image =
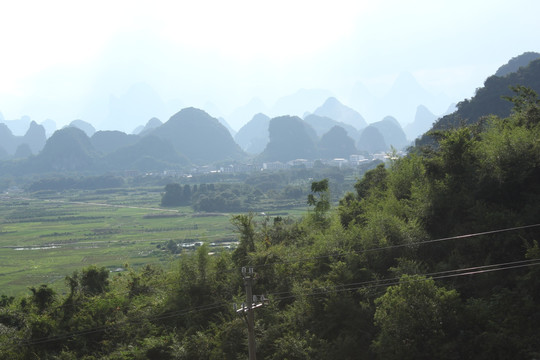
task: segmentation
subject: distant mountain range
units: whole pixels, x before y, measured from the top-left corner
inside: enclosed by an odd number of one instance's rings
[[[390,115],[369,124],[360,113],[344,104],[327,92],[304,90],[283,99],[277,107],[297,112],[309,105],[314,111],[303,116],[284,115],[272,118],[262,113],[255,114],[236,134],[224,118],[218,119],[197,108],[185,108],[172,116],[164,123],[154,116],[131,134],[115,130],[98,131],[89,123],[82,120],[74,120],[66,127],[55,132],[47,139],[45,123],[49,129],[56,127],[50,119],[40,125],[26,117],[8,122],[0,113],[0,173],[14,176],[37,173],[50,173],[66,171],[91,173],[129,170],[154,171],[169,169],[185,169],[191,166],[252,160],[259,161],[288,161],[296,159],[342,158],[357,153],[388,152],[392,147],[398,150],[405,149],[416,136],[432,129],[438,130],[477,122],[482,116],[493,114],[503,117],[510,114],[512,104],[502,97],[514,95],[509,86],[523,85],[540,93],[540,53],[525,53],[511,60],[485,81],[484,87],[477,89],[475,96],[459,103],[454,112],[438,118],[424,105],[416,105],[414,120],[403,128],[396,117]],[[413,78],[404,74],[398,82],[412,82]],[[260,101],[253,100],[253,108],[263,105]],[[420,145],[429,138],[424,137],[416,142]],[[16,128],[20,135],[15,135],[10,127]],[[313,106],[313,99],[320,101]],[[23,124],[27,129],[21,132]]]
[[[350,103],[357,108],[364,109],[361,113],[337,100],[330,91],[322,89],[302,89],[294,93],[278,99],[273,106],[267,107],[259,98],[254,98],[246,105],[238,108],[226,117],[216,117],[229,131],[235,137],[235,129],[248,122],[258,113],[263,113],[272,117],[284,115],[295,115],[303,118],[309,113],[330,118],[338,122],[351,125],[359,131],[369,125],[363,112],[370,114],[366,117],[372,122],[378,121],[386,116],[393,116],[402,124],[415,122],[414,116],[403,116],[401,111],[406,108],[413,114],[412,105],[415,109],[422,103],[423,99],[429,104],[434,97],[424,90],[410,74],[404,73],[397,78],[391,91],[384,98],[378,99],[369,94],[367,89],[358,83],[355,89],[363,88],[361,93],[353,91]],[[149,129],[142,126],[133,129],[130,124],[137,123],[144,123],[147,119],[167,117],[174,113],[173,109],[180,109],[182,104],[178,101],[164,102],[149,84],[138,83],[128,88],[126,92],[119,96],[110,96],[106,111],[108,118],[99,124],[101,129],[113,129],[126,132],[128,130],[135,134],[141,134]],[[23,133],[28,127],[31,120],[27,116],[17,120],[0,120],[8,125],[15,134]],[[78,119],[69,125],[81,128],[90,136],[96,131],[91,125],[77,125]],[[52,120],[47,120],[42,123],[46,128],[47,135],[50,136],[56,127]],[[207,103],[207,107],[215,113],[219,112],[214,105]],[[412,139],[421,134],[408,132],[407,136]],[[378,113],[373,111],[374,108],[385,110]],[[407,100],[407,106],[402,106],[404,100]],[[261,149],[249,149],[253,152]],[[354,137],[349,129],[348,134]],[[445,107],[449,106],[446,101]],[[369,105],[366,109],[365,104]]]
[[[354,126],[358,130],[365,128],[368,124],[361,114],[349,107],[344,105],[340,102],[334,97],[329,97],[324,103],[314,111],[314,114],[317,115],[330,118],[337,121]]]
[[[342,104],[335,97],[330,97],[324,101],[322,105],[317,107],[314,114],[310,114],[304,117],[304,121],[313,127],[318,137],[322,136],[334,126],[340,126],[345,129],[348,135],[355,141],[359,140],[360,133],[358,129],[365,128],[367,124],[360,114],[354,110]],[[270,122],[270,118],[263,114],[257,114],[239,130],[235,138],[238,144],[247,152],[253,154],[257,154],[262,152],[269,140],[269,134],[268,127]]]
[[[29,126],[24,136],[15,136],[7,125],[3,123],[0,123],[0,146],[5,154],[6,157],[13,155],[17,152],[17,148],[22,145],[26,145],[30,149],[32,153],[37,154],[44,146],[47,138],[46,137],[45,128],[32,121]]]
[[[391,89],[383,96],[374,96],[363,83],[357,82],[350,93],[342,96],[341,103],[346,104],[351,111],[362,118],[363,123],[347,120],[347,114],[323,113],[316,110],[327,99],[337,99],[332,91],[322,88],[305,88],[278,98],[274,103],[265,104],[260,98],[254,97],[246,104],[224,113],[209,100],[197,106],[217,118],[222,117],[232,130],[232,134],[251,119],[255,114],[263,113],[271,117],[286,115],[305,116],[307,112],[332,118],[337,121],[350,124],[359,129],[366,127],[368,123],[380,120],[386,116],[393,116],[403,125],[413,121],[416,107],[422,104],[436,114],[442,114],[451,101],[443,95],[433,94],[421,87],[412,74],[403,72],[396,79]],[[80,110],[76,105],[73,110],[80,114],[81,119],[91,122],[98,130],[118,130],[128,133],[134,130],[136,124],[143,124],[150,118],[167,119],[187,105],[180,99],[165,99],[147,82],[135,82],[125,89],[109,89],[94,93],[81,100]],[[0,122],[5,122],[15,135],[23,135],[31,120],[27,117],[15,120],[0,118]],[[40,123],[45,126],[48,137],[57,129],[48,119]]]
[[[156,171],[185,168],[193,164],[205,164],[228,160],[241,160],[247,156],[234,141],[226,128],[216,119],[199,109],[187,108],[177,113],[165,123],[155,127],[158,123],[154,120],[149,121],[148,131],[143,135],[128,134],[118,131],[97,131],[90,137],[79,127],[85,127],[84,122],[75,122],[71,125],[55,132],[49,139],[45,139],[45,131],[42,126],[32,123],[25,138],[36,137],[40,132],[44,145],[38,155],[32,155],[23,148],[18,151],[19,156],[25,155],[26,159],[0,162],[0,169],[3,173],[19,174],[67,172],[88,173],[101,173],[111,171],[135,170],[140,171]],[[14,158],[15,146],[23,141],[22,137],[14,137],[5,124],[0,123],[0,139],[4,145],[9,145],[8,150],[0,149],[0,158]]]
[[[390,89],[383,95],[377,96],[370,92],[366,86],[360,82],[356,83],[348,100],[348,104],[359,111],[367,120],[370,123],[381,119],[387,116],[391,116],[397,119],[402,126],[411,123],[415,120],[416,109],[420,105],[424,106],[434,113],[441,114],[446,110],[452,101],[449,97],[443,94],[434,94],[422,87],[411,73],[403,72],[398,75]]]
[[[339,126],[346,130],[348,136],[352,138],[354,141],[358,141],[360,137],[360,131],[353,126],[345,123],[337,121],[329,117],[312,114],[305,116],[304,120],[313,127],[319,137],[321,137],[331,129],[336,126]]]
[[[256,159],[260,161],[276,161],[285,162],[297,159],[315,160],[321,158],[325,159],[346,158],[353,154],[389,151],[393,145],[396,150],[401,150],[409,145],[404,133],[396,119],[389,117],[368,126],[360,131],[354,130],[359,140],[355,141],[346,128],[338,124],[343,124],[328,118],[315,115],[308,115],[304,121],[298,117],[284,116],[271,119],[269,123],[269,141],[263,152]],[[316,131],[311,124],[315,125],[320,130]],[[318,133],[323,133],[319,138]]]
[[[95,131],[92,125],[81,120],[72,121],[69,126],[57,131],[47,141],[44,128],[32,121],[25,137],[15,137],[5,124],[0,124],[0,139],[5,148],[0,149],[0,158],[25,160],[2,167],[19,173],[73,171],[95,172],[132,170],[143,171],[153,171],[188,167],[192,164],[202,165],[227,161],[243,161],[249,158],[247,152],[261,161],[286,161],[302,158],[308,159],[346,157],[359,152],[355,144],[361,145],[362,131],[349,123],[366,124],[360,114],[342,104],[336,98],[329,98],[316,108],[315,113],[333,116],[343,121],[315,114],[308,115],[305,120],[295,116],[284,116],[271,119],[263,114],[258,114],[237,133],[235,142],[230,132],[221,121],[196,108],[186,108],[174,115],[165,124],[156,118],[151,118],[144,127],[137,129],[139,135],[109,130]],[[380,140],[376,148],[382,151],[389,150],[390,144],[397,148],[403,146],[403,132],[396,120],[386,119],[373,125],[381,135],[368,141]]]

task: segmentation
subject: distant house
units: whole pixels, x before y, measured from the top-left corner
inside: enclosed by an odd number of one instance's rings
[[[252,164],[232,164],[230,165],[219,168],[222,173],[245,173],[258,171],[260,170],[260,166]]]
[[[314,166],[314,162],[306,159],[296,159],[291,161],[290,161],[286,164],[288,164],[295,167],[303,166],[306,168],[311,168]]]
[[[8,194],[19,194],[23,192],[23,190],[17,186],[12,186],[8,188],[6,192]]]
[[[290,167],[290,165],[282,163],[278,161],[274,161],[276,162],[271,162],[263,163],[263,170],[277,170],[286,169]]]
[[[124,176],[129,177],[134,177],[139,176],[140,172],[137,170],[128,170],[124,171]]]
[[[352,166],[357,166],[363,163],[371,161],[370,160],[365,158],[365,156],[356,154],[354,154],[349,156],[349,165]]]
[[[331,165],[338,166],[340,169],[343,166],[347,166],[349,162],[349,161],[343,158],[334,158],[331,162],[330,161]]]

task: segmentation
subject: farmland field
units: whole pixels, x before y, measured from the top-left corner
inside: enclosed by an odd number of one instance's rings
[[[161,264],[166,266],[175,255],[166,249],[166,244],[171,240],[180,246],[200,242],[213,244],[212,251],[222,251],[226,248],[219,244],[235,242],[237,237],[230,222],[230,214],[220,214],[194,213],[190,207],[170,208],[159,208],[162,188],[122,189],[90,191],[77,191],[60,193],[44,192],[27,196],[23,194],[0,196],[0,294],[17,295],[33,286],[48,284],[62,293],[66,290],[64,277],[89,265],[105,266],[112,271],[121,270],[128,265],[135,268],[148,264]],[[279,213],[284,214],[299,215],[305,208]]]

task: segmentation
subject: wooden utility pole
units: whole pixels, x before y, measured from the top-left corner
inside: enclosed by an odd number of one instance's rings
[[[249,268],[249,269],[246,275],[245,268],[243,268],[243,273],[246,292],[247,319],[248,337],[249,360],[256,360],[256,347],[254,327],[253,297],[252,293],[253,279],[253,268]]]
[[[254,325],[254,312],[253,310],[266,304],[268,300],[263,296],[252,295],[252,288],[254,280],[254,273],[253,268],[242,267],[242,274],[244,281],[246,292],[246,302],[242,304],[242,308],[238,310],[235,303],[234,308],[236,312],[244,316],[248,330],[248,340],[249,360],[256,360],[256,347]]]

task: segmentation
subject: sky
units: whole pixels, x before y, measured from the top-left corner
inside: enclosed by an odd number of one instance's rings
[[[540,51],[540,23],[537,19],[540,9],[540,2],[533,0],[500,1],[424,0],[334,0],[330,1],[280,0],[267,1],[251,0],[146,1],[98,0],[88,2],[68,0],[28,1],[2,1],[0,12],[0,111],[6,120],[17,119],[25,115],[39,123],[52,118],[60,127],[76,119],[86,120],[99,129],[117,129],[129,131],[156,115],[163,121],[183,107],[192,106],[204,108],[214,116],[223,116],[237,130],[246,119],[235,118],[234,112],[256,98],[271,114],[273,105],[281,98],[305,89],[325,90],[347,105],[354,107],[351,95],[360,85],[375,97],[384,97],[401,73],[411,74],[421,87],[450,104],[471,97],[484,80],[510,59],[527,51]],[[432,112],[442,113],[441,105]],[[122,123],[114,119],[124,116]]]

